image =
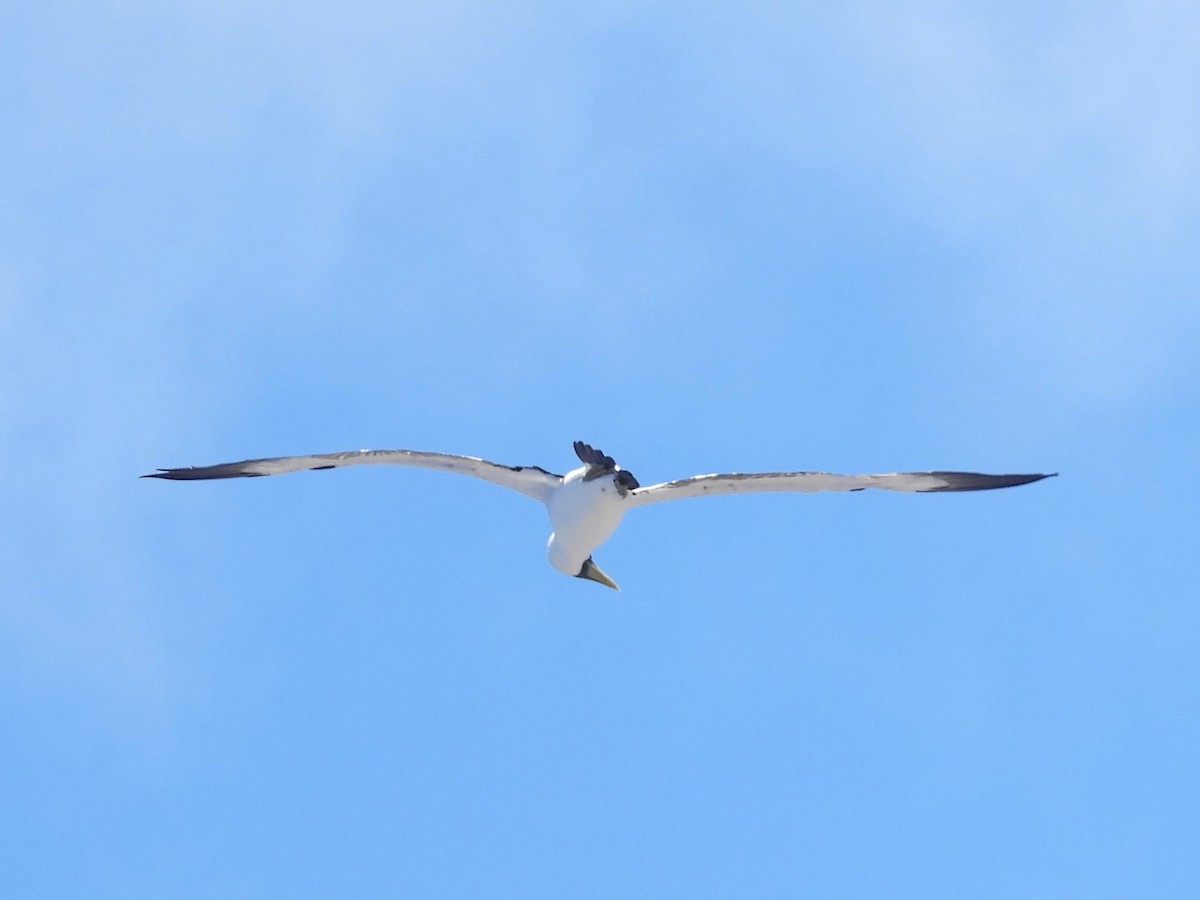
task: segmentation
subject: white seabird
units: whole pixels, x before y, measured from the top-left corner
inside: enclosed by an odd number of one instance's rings
[[[881,474],[845,475],[816,472],[777,472],[750,474],[706,474],[642,487],[635,477],[602,452],[578,440],[573,447],[583,465],[561,476],[536,466],[508,466],[473,457],[407,450],[361,450],[336,453],[256,459],[199,467],[164,469],[142,477],[176,480],[200,480],[276,475],[305,470],[323,470],[362,464],[383,464],[425,468],[469,475],[515,490],[546,505],[552,528],[547,550],[550,564],[561,572],[620,589],[593,561],[592,552],[612,535],[627,510],[666,500],[723,494],[774,492],[859,491],[868,488],[908,492],[976,491],[1024,485],[1046,478],[1049,474],[988,474],[947,471]]]

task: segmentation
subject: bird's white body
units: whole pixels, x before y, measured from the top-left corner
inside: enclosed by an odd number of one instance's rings
[[[536,466],[507,466],[474,457],[409,450],[361,450],[338,453],[255,459],[195,468],[164,469],[145,477],[175,480],[201,480],[276,475],[305,470],[321,470],[353,465],[376,464],[418,467],[473,476],[518,492],[546,505],[553,530],[548,543],[548,558],[555,570],[616,588],[616,584],[596,566],[590,554],[613,534],[627,510],[671,499],[769,491],[801,492],[879,490],[914,492],[971,491],[1016,486],[1048,477],[1042,474],[1000,475],[946,471],[868,475],[841,475],[818,472],[782,472],[700,475],[642,487],[633,475],[616,464],[612,458],[581,441],[575,441],[574,450],[584,465],[561,476]]]
[[[559,571],[571,575],[579,575],[585,562],[590,558],[592,551],[606,541],[616,529],[630,504],[628,492],[619,487],[614,476],[609,474],[588,480],[585,476],[590,472],[587,465],[566,473],[561,485],[545,502],[553,530],[548,543],[548,556],[550,564]]]

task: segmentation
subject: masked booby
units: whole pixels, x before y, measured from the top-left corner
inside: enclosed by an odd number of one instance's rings
[[[621,468],[611,457],[579,440],[573,447],[583,465],[560,476],[537,466],[508,466],[473,457],[407,450],[363,450],[324,454],[253,459],[201,467],[163,469],[141,477],[175,480],[203,480],[276,475],[305,470],[328,470],[350,465],[379,464],[417,467],[470,475],[514,490],[545,504],[552,527],[547,549],[550,564],[560,572],[620,589],[592,560],[592,552],[612,535],[627,510],[671,499],[754,492],[860,491],[869,488],[907,492],[975,491],[1017,486],[1039,481],[1050,474],[988,474],[948,471],[852,475],[813,472],[774,472],[751,474],[705,474],[643,487],[630,472]]]

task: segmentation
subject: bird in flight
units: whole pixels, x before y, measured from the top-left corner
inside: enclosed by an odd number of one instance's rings
[[[558,571],[617,589],[618,585],[593,562],[592,552],[610,537],[628,510],[666,500],[715,495],[760,492],[860,491],[869,488],[906,492],[974,491],[1018,486],[1042,480],[1051,474],[987,474],[951,471],[850,475],[815,472],[774,472],[751,474],[706,474],[645,486],[603,452],[577,440],[573,447],[582,465],[560,476],[537,466],[507,466],[474,457],[408,450],[362,450],[337,453],[254,459],[208,466],[165,469],[141,477],[174,480],[203,480],[276,475],[306,470],[327,470],[351,465],[378,464],[417,467],[470,475],[514,490],[545,504],[553,528],[548,543],[548,561]]]

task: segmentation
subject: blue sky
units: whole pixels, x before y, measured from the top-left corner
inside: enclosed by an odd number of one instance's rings
[[[498,896],[1193,897],[1200,888],[1200,612],[1196,525],[1200,303],[1200,13],[1187,3],[987,4],[944,2],[812,4],[528,3],[153,4],[135,1],[0,6],[0,434],[5,534],[0,550],[0,822],[9,897]],[[634,514],[595,556],[622,593],[560,576],[544,560],[548,526],[538,505],[484,483],[421,471],[368,469],[199,485],[137,481],[155,467],[370,446],[441,450],[566,470],[575,438],[598,444],[646,483],[707,471],[961,469],[1062,472],[1062,478],[1018,490],[968,495],[757,496],[664,504]]]

